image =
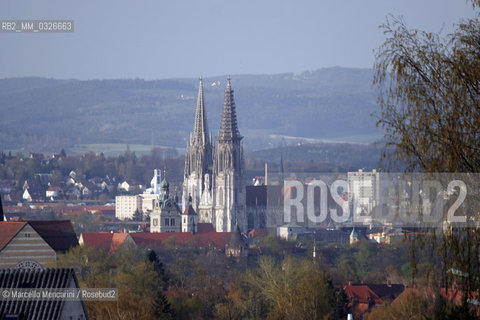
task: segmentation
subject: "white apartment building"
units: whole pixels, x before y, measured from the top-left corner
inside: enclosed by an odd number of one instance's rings
[[[136,210],[142,211],[142,199],[140,195],[131,195],[127,196],[116,196],[116,200],[115,215],[116,218],[122,220],[128,219],[132,219]]]
[[[362,169],[357,172],[348,172],[347,178],[348,180],[348,197],[349,207],[355,214],[367,213],[371,212],[373,208],[380,203],[380,173],[375,170],[368,172],[364,172]]]
[[[124,220],[128,218],[132,218],[134,213],[137,209],[144,214],[150,214],[153,210],[155,205],[155,201],[159,200],[162,193],[160,189],[161,176],[161,172],[158,168],[154,170],[154,175],[151,181],[151,187],[149,188],[143,193],[139,195],[134,195],[116,196],[116,213],[115,215],[117,219]]]

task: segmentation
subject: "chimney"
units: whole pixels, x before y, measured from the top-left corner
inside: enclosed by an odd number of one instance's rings
[[[265,162],[265,179],[264,183],[266,187],[268,184],[268,164],[269,163]]]

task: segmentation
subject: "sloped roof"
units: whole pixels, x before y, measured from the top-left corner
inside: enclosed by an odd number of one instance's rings
[[[192,205],[190,205],[184,210],[183,215],[197,215],[197,214],[193,208]]]
[[[27,221],[32,227],[48,244],[53,250],[57,251],[64,252],[78,245],[78,241],[72,225],[70,220],[51,220],[47,221],[35,220]]]
[[[111,247],[113,237],[113,233],[107,232],[85,232],[81,234],[81,236],[84,245],[93,248],[100,250],[109,251]]]
[[[373,291],[383,300],[387,299],[392,300],[396,298],[398,296],[405,290],[405,286],[402,284],[368,284],[368,287]]]
[[[27,223],[28,222],[9,222],[4,221],[0,222],[0,250],[2,250],[20,231]]]
[[[122,246],[129,237],[129,234],[127,233],[114,233],[112,239],[110,247],[110,251],[113,252],[114,252]]]
[[[197,233],[202,233],[215,232],[215,230],[212,224],[210,223],[198,223],[197,226]]]
[[[107,252],[114,252],[120,248],[125,242],[129,237],[129,233],[121,233],[99,232],[88,232],[80,234],[84,245],[93,248]]]
[[[68,288],[73,276],[76,288],[78,288],[78,283],[73,269],[65,269],[57,268],[55,269],[43,269],[39,270],[21,269],[0,269],[0,288]],[[4,300],[0,305],[0,315],[10,314],[14,315],[18,315],[25,319],[52,320],[59,319],[64,305],[64,300],[59,300],[55,301],[51,300],[41,300],[33,302],[26,300]],[[83,301],[81,301],[85,316],[87,315]]]
[[[369,304],[369,302],[374,301],[375,304],[382,304],[383,302],[379,296],[371,289],[370,289],[368,285],[362,284],[357,285],[349,285],[345,286],[344,290],[351,303],[354,298],[360,304]]]
[[[184,232],[164,232],[162,233],[135,233],[129,234],[135,243],[135,244],[149,248],[160,248],[165,246],[165,242],[179,246],[183,246],[192,243],[201,248],[215,248],[224,250],[231,237],[231,232],[217,232],[199,233],[195,234]]]

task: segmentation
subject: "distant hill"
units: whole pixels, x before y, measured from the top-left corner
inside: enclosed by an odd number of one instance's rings
[[[137,79],[131,80],[58,80],[42,78],[11,78],[0,80],[0,143],[0,149],[24,149],[28,151],[57,151],[64,147],[89,144],[151,144],[184,148],[193,125],[199,79],[177,79],[146,81]],[[370,114],[377,111],[376,94],[371,85],[373,71],[369,69],[352,69],[335,67],[297,74],[290,73],[271,75],[244,75],[232,76],[232,85],[234,89],[238,118],[241,134],[245,136],[244,143],[246,149],[254,150],[278,146],[285,136],[296,141],[336,141],[369,143],[382,136]],[[205,98],[209,126],[215,135],[218,130],[223,102],[226,76],[208,78],[204,80]]]
[[[293,145],[273,148],[247,153],[247,157],[257,159],[262,159],[273,165],[272,168],[277,169],[282,155],[285,166],[285,170],[297,170],[303,167],[303,170],[312,171],[330,171],[334,170],[341,171],[350,171],[360,169],[365,169],[369,170],[379,168],[380,161],[383,144],[359,144],[337,143],[311,143],[309,144]],[[288,167],[289,162],[295,164],[293,169]]]

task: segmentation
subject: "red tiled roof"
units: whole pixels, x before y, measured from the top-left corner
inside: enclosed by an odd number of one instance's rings
[[[197,228],[197,233],[202,233],[215,232],[215,230],[212,224],[210,223],[198,223]]]
[[[26,224],[26,222],[10,222],[2,221],[4,222],[0,222],[0,250],[2,250],[18,233]]]
[[[108,252],[114,252],[120,248],[124,243],[129,236],[129,233],[121,233],[99,232],[88,232],[86,233],[82,233],[81,236],[84,245],[100,250]]]
[[[51,187],[46,190],[48,191],[58,191],[59,189],[59,187]]]
[[[44,221],[32,220],[28,222],[32,227],[48,244],[53,250],[58,251],[64,252],[71,248],[78,245],[78,241],[72,225],[70,220],[56,220]]]
[[[109,251],[111,247],[113,237],[113,233],[107,232],[85,232],[81,234],[81,236],[84,245],[93,248],[100,250]]]
[[[344,290],[350,302],[354,299],[360,304],[369,304],[369,302],[373,300],[375,304],[382,304],[383,302],[377,294],[370,289],[368,285],[359,284],[361,285],[349,285],[345,286]]]
[[[114,252],[122,246],[125,241],[129,236],[129,234],[127,233],[114,233],[112,239],[110,247],[110,251],[113,252]]]
[[[131,233],[130,235],[135,243],[140,246],[143,246],[149,248],[165,247],[165,241],[175,246],[183,246],[191,244],[203,248],[215,248],[224,250],[226,245],[230,240],[231,236],[231,232],[217,232],[199,233],[195,234],[183,232],[165,232],[161,233]]]

